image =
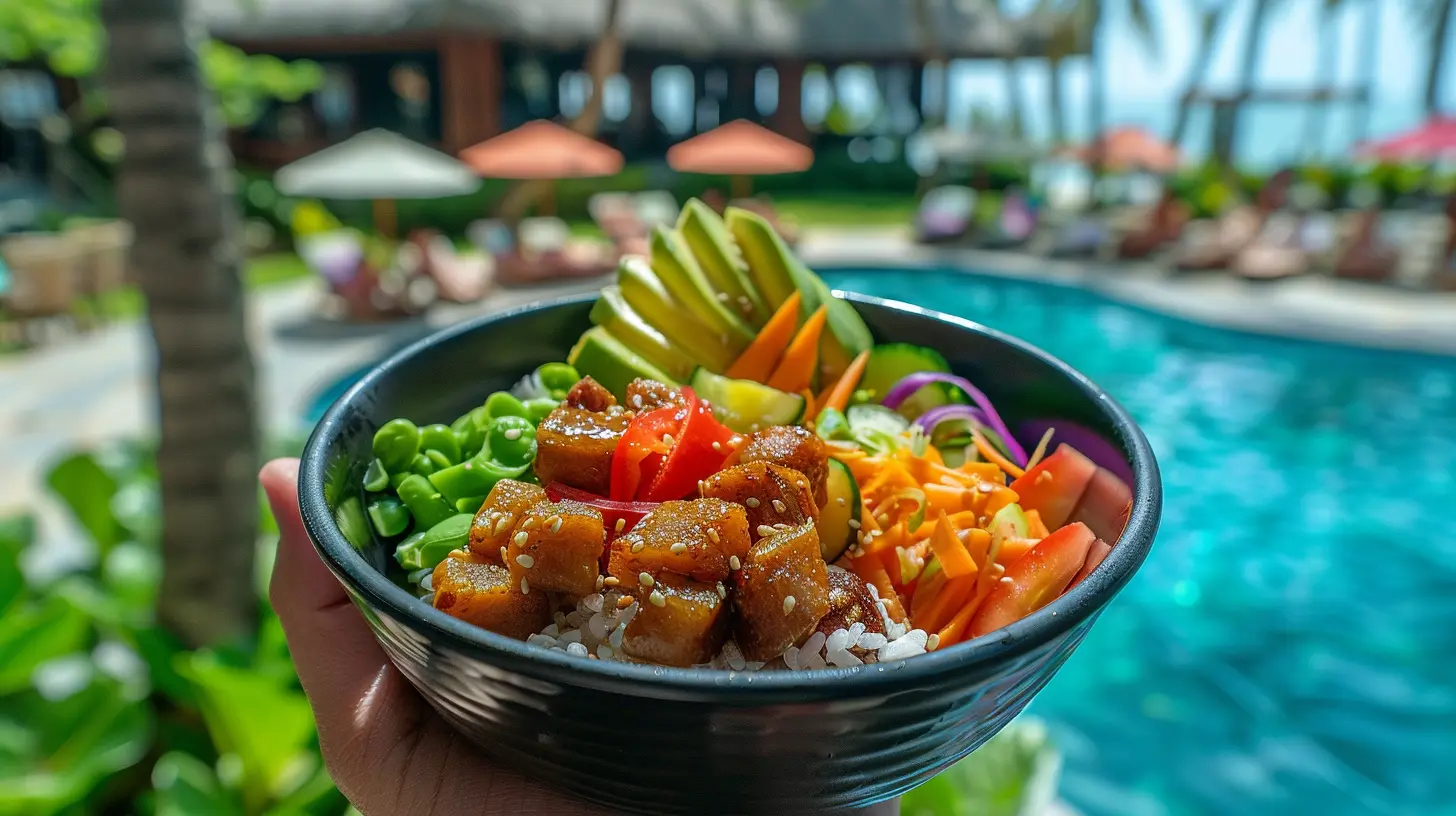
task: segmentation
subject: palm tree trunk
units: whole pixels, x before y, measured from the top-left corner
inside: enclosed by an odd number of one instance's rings
[[[1066,126],[1064,104],[1063,67],[1062,60],[1058,57],[1053,57],[1048,60],[1049,82],[1048,104],[1049,108],[1049,120],[1052,142],[1056,145],[1061,145],[1067,142]]]
[[[1003,59],[1005,90],[1007,97],[1010,132],[1013,137],[1022,137],[1025,132],[1025,111],[1024,98],[1021,92],[1019,78],[1019,61],[1016,55]]]
[[[1316,83],[1332,89],[1338,79],[1338,53],[1337,32],[1335,24],[1337,8],[1325,4],[1321,10],[1317,47]],[[1307,111],[1304,144],[1307,158],[1316,159],[1321,155],[1331,101],[1327,100],[1312,100]]]
[[[912,0],[912,9],[921,55],[922,89],[924,70],[932,65],[940,66],[941,76],[933,98],[929,100],[923,100],[920,113],[923,117],[926,109],[934,111],[934,116],[925,117],[924,126],[944,125],[948,111],[949,66],[940,50],[939,41],[930,7],[930,0]]]
[[[1202,88],[1211,66],[1217,36],[1226,10],[1232,4],[1223,2],[1219,2],[1211,8],[1202,11],[1201,30],[1198,46],[1183,93],[1179,101],[1176,118],[1169,139],[1170,143],[1176,146],[1181,144],[1185,136],[1192,109],[1192,94]]]
[[[158,460],[161,494],[163,575],[157,610],[160,622],[191,645],[215,644],[248,633],[254,626],[258,601],[253,576],[258,507],[256,472],[260,462],[253,363],[246,337],[236,203],[232,196],[232,167],[219,114],[201,77],[198,54],[200,28],[185,19],[187,0],[102,0],[101,14],[110,48],[103,81],[114,125],[126,140],[117,180],[118,211],[137,231],[131,260],[146,301],[156,353],[160,442]]]
[[[1363,141],[1368,137],[1372,106],[1372,95],[1376,84],[1378,68],[1380,28],[1383,0],[1366,0],[1366,19],[1358,58],[1362,89],[1361,104],[1352,107],[1351,133],[1355,144]]]
[[[1428,117],[1436,115],[1439,111],[1440,103],[1439,95],[1446,52],[1447,41],[1453,6],[1452,0],[1442,0],[1438,3],[1436,21],[1431,34],[1430,51],[1423,98],[1425,111]]]
[[[1090,73],[1088,114],[1089,118],[1089,138],[1094,146],[1102,145],[1101,137],[1107,127],[1106,116],[1106,100],[1105,67],[1103,63],[1103,52],[1099,42],[1102,6],[1102,2],[1093,2],[1091,16],[1088,28],[1089,60]],[[1092,172],[1095,178],[1101,174],[1103,163],[1100,149],[1094,149],[1090,162]]]
[[[1259,48],[1262,42],[1268,12],[1271,4],[1270,0],[1255,0],[1243,48],[1239,78],[1239,98],[1231,114],[1228,128],[1219,144],[1215,145],[1215,156],[1222,164],[1230,163],[1237,144],[1239,125],[1246,106],[1245,101],[1252,92],[1256,79],[1260,53]]]

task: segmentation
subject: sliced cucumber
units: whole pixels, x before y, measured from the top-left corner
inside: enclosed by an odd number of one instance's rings
[[[853,543],[861,513],[861,496],[856,482],[847,465],[836,459],[830,458],[828,467],[826,485],[827,498],[816,524],[821,546],[821,552],[826,562],[831,563],[838,559]]]
[[[992,533],[993,544],[998,544],[1003,540],[1009,538],[1024,538],[1028,535],[1029,523],[1021,507],[1014,503],[1001,508],[992,518],[988,526]]]
[[[872,348],[858,389],[869,391],[876,402],[881,401],[894,385],[908,375],[924,372],[950,373],[950,368],[944,357],[933,349],[906,343],[879,344]],[[895,409],[903,416],[912,420],[931,408],[964,400],[959,391],[943,383],[932,383],[918,390]]]
[[[732,430],[747,433],[771,426],[795,424],[803,418],[806,403],[803,397],[774,389],[755,381],[729,378],[699,367],[692,374],[689,383],[698,396],[710,404],[717,419]]]
[[[848,407],[846,415],[851,432],[857,435],[869,431],[877,431],[895,437],[909,429],[909,421],[898,413],[882,406],[873,404],[862,404]]]

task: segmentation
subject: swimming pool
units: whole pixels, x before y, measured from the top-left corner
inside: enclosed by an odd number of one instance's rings
[[[1093,816],[1139,816],[1143,814],[1456,813],[1456,488],[1456,361],[1269,339],[1191,325],[1117,304],[1080,289],[938,271],[841,270],[824,274],[830,285],[953,312],[1028,340],[1079,368],[1126,406],[1144,429],[1159,458],[1166,494],[1160,537],[1143,569],[1031,708],[1050,723],[1065,755],[1062,794]]]
[[[1065,759],[1061,794],[1089,816],[1456,814],[1456,479],[1456,361],[1258,337],[1197,326],[1117,304],[1084,290],[940,270],[824,270],[830,285],[950,311],[1026,339],[1078,367],[1114,395],[1140,422],[1159,457],[1166,493],[1163,525],[1150,559],[1031,709],[1051,724]],[[361,372],[332,385],[305,414],[314,420]]]

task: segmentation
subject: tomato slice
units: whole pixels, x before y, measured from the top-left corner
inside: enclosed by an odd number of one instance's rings
[[[602,513],[608,541],[617,535],[631,529],[658,505],[651,502],[617,501],[556,482],[544,486],[548,497],[552,501],[571,500],[593,507]],[[617,530],[617,520],[622,520],[621,531]]]
[[[1131,511],[1133,495],[1128,485],[1111,471],[1098,467],[1086,486],[1077,505],[1070,516],[1070,520],[1085,523],[1102,541],[1117,542],[1127,524]]]
[[[632,419],[614,451],[610,484],[610,498],[617,501],[631,501],[636,499],[643,484],[652,484],[673,444],[668,438],[677,439],[689,412],[678,405],[643,412]]]
[[[1036,510],[1044,524],[1054,531],[1068,522],[1098,468],[1091,460],[1067,444],[1062,444],[1054,452],[1009,485],[1019,498],[1019,503],[1024,510]]]
[[[687,414],[673,445],[655,478],[645,482],[650,486],[640,496],[641,500],[657,502],[684,498],[695,493],[699,481],[715,473],[721,468],[732,451],[729,444],[735,434],[716,420],[709,406],[698,399],[691,388],[683,387],[681,391],[688,404]]]
[[[1081,569],[1068,585],[1068,590],[1077,585],[1102,563],[1111,550],[1111,546],[1099,538],[1093,542],[1089,550],[1086,560]]]
[[[1085,524],[1075,523],[1059,528],[1009,566],[1005,576],[995,584],[973,617],[968,628],[968,636],[972,638],[992,632],[1031,614],[1061,595],[1084,566],[1096,537]]]

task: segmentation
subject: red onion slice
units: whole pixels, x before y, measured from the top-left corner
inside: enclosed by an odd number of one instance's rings
[[[1013,436],[986,396],[967,379],[953,375],[939,372],[919,372],[903,378],[891,388],[882,401],[883,406],[893,409],[897,408],[914,393],[926,385],[937,382],[947,383],[958,388],[971,398],[985,415],[985,424],[997,433],[1004,441],[1014,463],[1023,466],[1027,460],[1027,454]]]

